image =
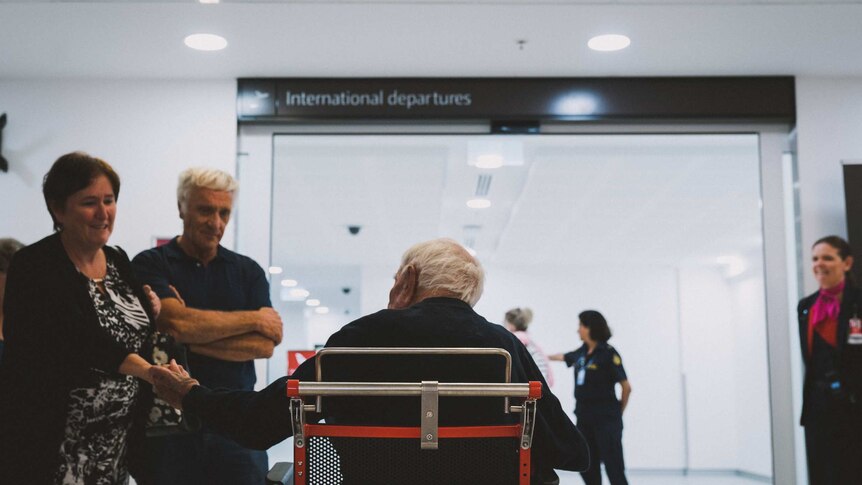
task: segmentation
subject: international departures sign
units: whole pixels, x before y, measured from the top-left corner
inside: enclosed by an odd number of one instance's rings
[[[238,85],[238,117],[240,122],[299,121],[306,120],[472,120],[677,121],[718,121],[795,122],[795,78],[787,76],[763,77],[661,77],[627,78],[364,78],[357,79],[332,78],[240,79]]]

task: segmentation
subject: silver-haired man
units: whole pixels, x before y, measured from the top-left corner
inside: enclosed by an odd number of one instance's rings
[[[224,248],[220,243],[230,218],[238,184],[230,175],[220,170],[192,168],[180,173],[177,195],[179,215],[183,223],[183,233],[163,246],[142,252],[134,258],[133,265],[140,280],[151,287],[162,300],[162,309],[157,321],[159,330],[173,335],[177,342],[188,345],[188,365],[195,378],[208,387],[251,391],[256,381],[253,359],[270,357],[282,337],[282,321],[271,305],[268,281],[262,268],[251,259]],[[139,484],[184,485],[202,483],[222,483],[234,485],[260,485],[268,469],[266,452],[249,449],[205,427],[199,432],[147,438],[141,473],[134,474]]]

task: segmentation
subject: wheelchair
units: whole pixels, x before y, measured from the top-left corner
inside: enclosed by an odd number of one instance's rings
[[[276,463],[267,476],[267,485],[355,485],[450,484],[528,485],[531,479],[530,458],[537,400],[541,397],[541,382],[510,383],[511,357],[505,350],[482,348],[324,348],[316,355],[316,381],[287,380],[294,444],[294,462]],[[404,364],[404,358],[430,362],[431,368],[421,372],[423,380],[402,382],[337,381],[326,379],[324,363],[346,357]],[[433,372],[434,362],[459,358],[475,362],[477,358],[489,358],[501,363],[495,382],[443,382],[425,379]],[[494,412],[482,412],[483,420],[473,416],[451,416],[466,410],[474,414],[491,406]],[[326,423],[313,424],[320,416],[325,416]],[[465,368],[464,374],[472,377],[470,370]]]

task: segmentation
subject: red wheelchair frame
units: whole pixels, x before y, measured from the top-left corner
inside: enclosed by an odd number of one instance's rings
[[[517,447],[517,477],[512,477],[512,484],[526,485],[530,483],[530,454],[537,401],[541,396],[541,383],[536,381],[514,384],[509,382],[511,358],[504,349],[463,348],[327,348],[320,351],[317,358],[317,382],[289,380],[287,385],[294,439],[293,484],[298,485],[316,485],[320,483],[339,483],[337,471],[321,482],[321,467],[330,465],[317,465],[315,452],[320,446],[309,446],[311,440],[322,438],[342,442],[350,438],[394,440],[409,440],[421,450],[420,455],[431,453],[439,448],[441,441],[464,439],[470,440],[504,438]],[[506,358],[506,374],[502,383],[453,383],[430,381],[404,383],[382,382],[320,382],[322,362],[326,356],[337,354],[460,354],[498,355]],[[380,426],[349,426],[325,424],[306,424],[305,412],[322,413],[322,398],[327,396],[347,396],[358,397],[381,396],[420,396],[420,426],[410,427]],[[438,426],[438,397],[504,397],[505,412],[521,414],[519,424],[445,427]],[[518,400],[521,404],[509,405],[512,399]],[[305,404],[310,399],[314,397],[314,404]],[[516,451],[511,449],[512,457]]]

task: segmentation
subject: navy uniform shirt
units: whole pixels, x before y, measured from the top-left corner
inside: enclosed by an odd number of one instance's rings
[[[598,343],[592,354],[588,354],[588,348],[586,344],[575,350],[564,355],[565,363],[570,367],[574,366],[576,407],[575,414],[579,417],[621,417],[621,408],[615,392],[615,384],[627,379],[620,355],[613,347],[606,343]]]
[[[268,282],[262,268],[251,259],[219,246],[215,259],[204,265],[184,253],[174,237],[168,244],[141,252],[134,259],[132,264],[141,283],[150,285],[159,298],[175,298],[168,285],[174,286],[189,308],[223,311],[257,310],[263,307],[271,307]],[[190,374],[207,387],[249,390],[253,389],[256,379],[253,361],[234,362],[217,359],[189,352],[188,361]]]

